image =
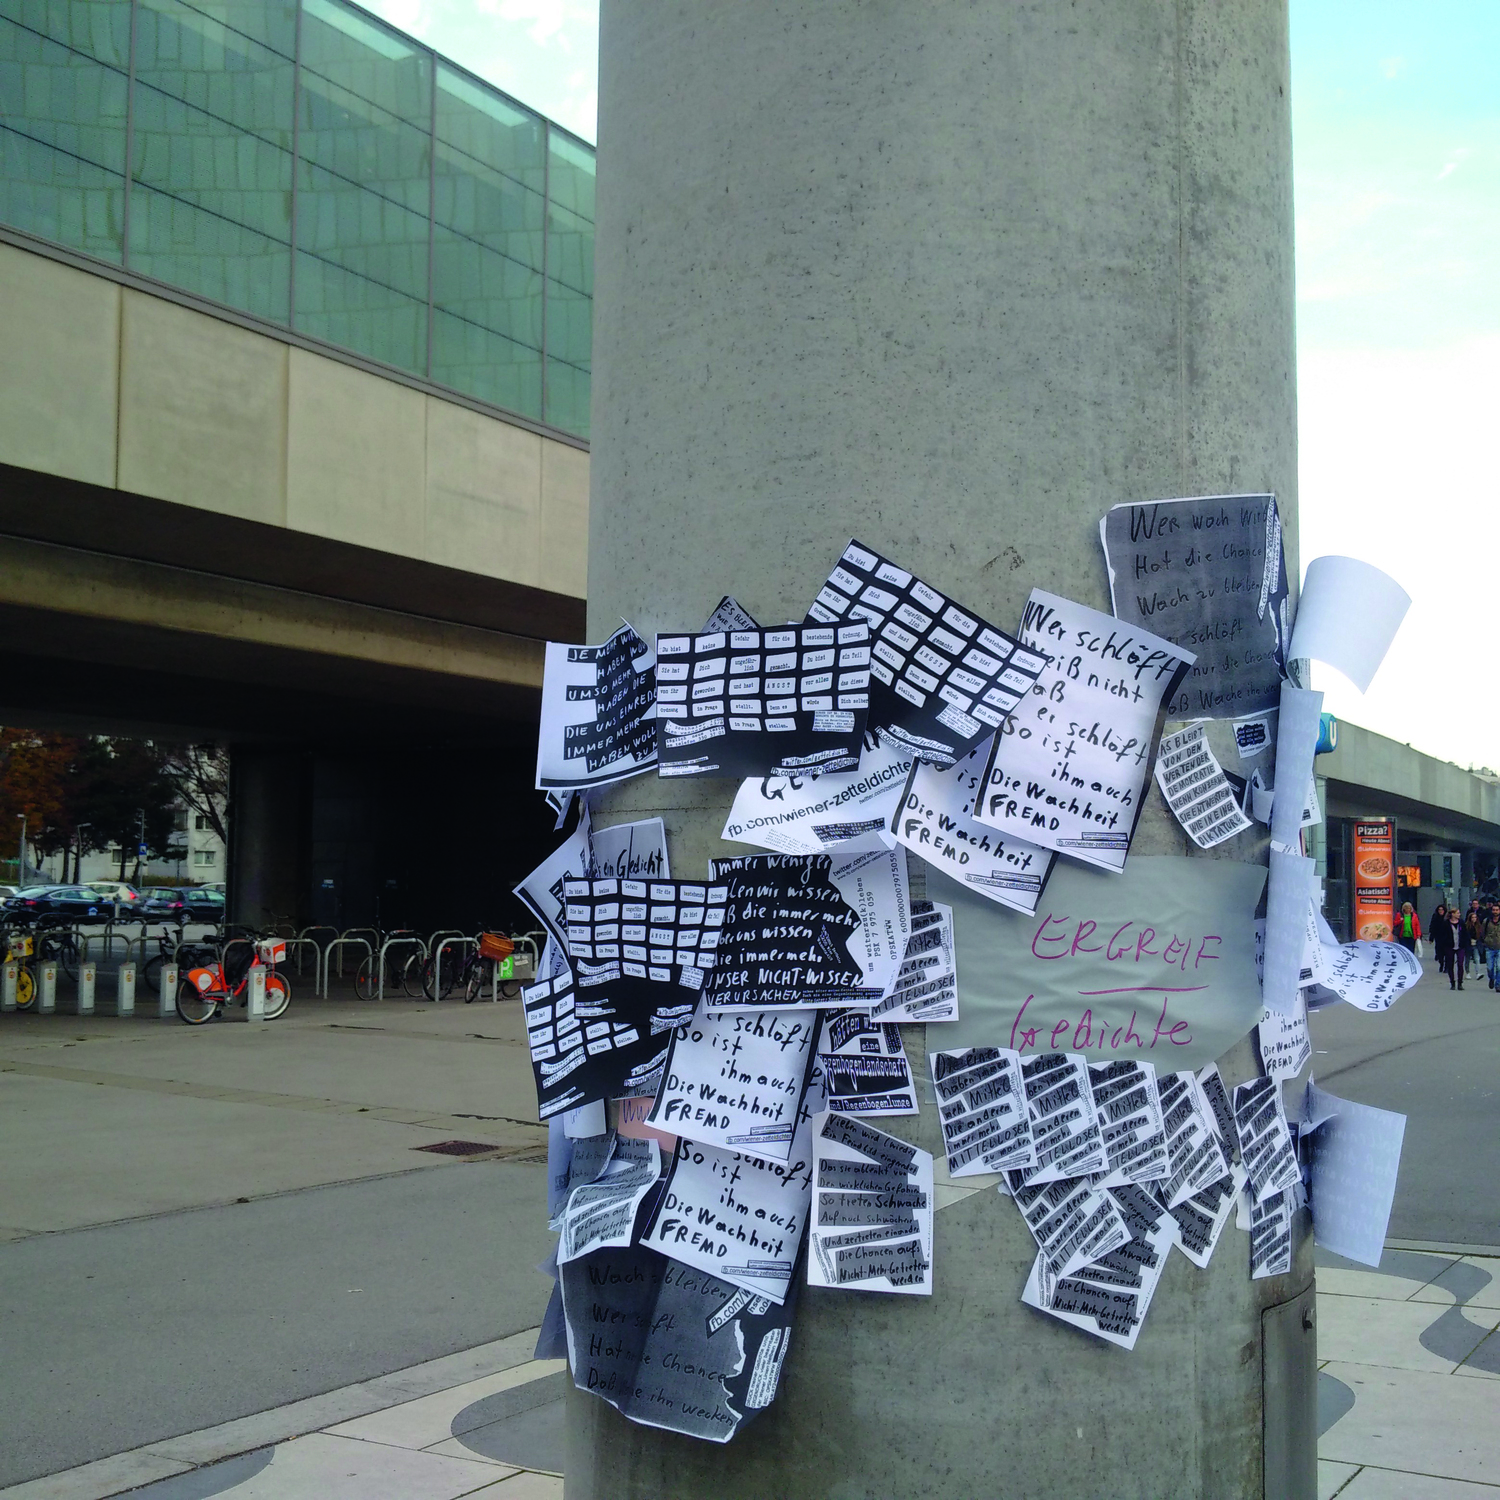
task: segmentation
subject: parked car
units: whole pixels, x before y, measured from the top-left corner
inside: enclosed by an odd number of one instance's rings
[[[122,909],[135,906],[142,898],[138,888],[125,881],[90,881],[90,887],[111,903],[117,902]]]
[[[90,886],[47,885],[23,888],[3,902],[7,912],[32,916],[54,915],[83,920],[91,919],[104,920],[113,915],[113,904]]]
[[[17,894],[18,888],[12,885],[0,885],[0,903],[6,899]]]
[[[139,915],[148,920],[222,923],[225,911],[225,900],[223,892],[192,887],[177,888],[158,888],[150,893],[139,910]]]

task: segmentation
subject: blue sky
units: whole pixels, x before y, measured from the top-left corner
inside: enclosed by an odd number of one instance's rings
[[[1366,696],[1322,668],[1314,679],[1339,715],[1459,763],[1500,766],[1500,673],[1480,664],[1485,645],[1500,638],[1500,481],[1489,432],[1500,426],[1500,0],[1291,0],[1297,247],[1301,557],[1344,551],[1381,566],[1405,586],[1415,603],[1389,658]],[[591,141],[595,138],[598,5],[587,0],[364,0],[370,8]]]

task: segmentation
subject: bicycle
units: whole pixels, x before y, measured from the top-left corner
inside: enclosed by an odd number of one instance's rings
[[[72,924],[65,921],[49,920],[44,917],[36,923],[35,953],[37,962],[55,961],[70,981],[76,982],[78,978],[79,946],[76,930]]]
[[[17,1010],[29,1010],[35,1001],[37,992],[36,980],[30,966],[35,946],[33,937],[29,930],[16,927],[5,934],[6,962],[14,962],[17,966],[17,977],[15,1001]]]
[[[256,969],[266,969],[264,1018],[276,1019],[286,1011],[291,999],[291,984],[275,967],[285,959],[285,940],[273,937],[254,940],[232,938],[217,961],[191,968],[179,982],[176,1004],[177,1013],[186,1024],[199,1025],[218,1017],[228,1003],[247,1004],[250,975]],[[240,959],[240,949],[246,950],[244,959]]]
[[[420,992],[420,971],[426,956],[426,944],[416,933],[408,929],[401,929],[385,935],[383,942],[377,945],[376,951],[362,960],[355,977],[356,996],[363,1001],[373,1000],[382,993],[393,996],[399,988],[408,998],[415,998]],[[415,950],[398,959],[392,948]],[[384,986],[380,985],[383,950]]]
[[[442,998],[454,988],[462,985],[466,1003],[473,1003],[483,992],[488,982],[493,992],[507,999],[517,998],[521,987],[514,974],[514,943],[509,937],[490,932],[480,932],[475,946],[467,951],[460,962],[453,982]]]

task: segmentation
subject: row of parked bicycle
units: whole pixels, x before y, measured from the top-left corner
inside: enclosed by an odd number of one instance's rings
[[[353,977],[356,996],[363,1000],[402,996],[440,1001],[460,992],[466,1001],[517,998],[523,978],[535,972],[541,932],[510,937],[493,931],[470,936],[454,929],[424,935],[408,930],[305,928],[295,933],[287,923],[260,929],[221,924],[195,941],[186,941],[181,925],[127,919],[120,922],[78,921],[53,913],[31,913],[6,908],[5,959],[17,966],[14,1000],[17,1010],[30,1009],[37,997],[37,973],[49,962],[76,984],[92,950],[112,959],[116,944],[124,945],[120,962],[133,962],[147,992],[160,992],[163,970],[169,966],[178,974],[176,1010],[184,1021],[196,1025],[216,1017],[227,1004],[246,1004],[255,970],[264,969],[264,1015],[270,1020],[284,1013],[292,998],[291,967],[303,978],[311,958],[315,994],[329,995],[336,955],[340,981],[351,958],[359,958]]]

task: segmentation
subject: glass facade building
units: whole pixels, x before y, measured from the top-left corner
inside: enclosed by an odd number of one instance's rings
[[[595,159],[592,147],[343,0],[0,0],[0,223],[572,435],[587,438],[589,426]]]

